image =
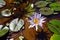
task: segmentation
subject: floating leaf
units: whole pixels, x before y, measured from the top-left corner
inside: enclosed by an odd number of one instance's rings
[[[54,36],[51,36],[50,40],[60,40],[60,35],[54,34],[52,35]]]
[[[39,10],[41,14],[45,15],[49,15],[53,14],[54,11],[52,9],[45,7],[46,8],[42,8]]]
[[[50,29],[53,33],[57,34],[60,34],[60,21],[58,20],[50,20],[48,25],[49,31]]]
[[[53,9],[55,11],[60,11],[60,2],[54,2],[56,3],[52,3],[49,5],[51,9]]]
[[[16,19],[12,20],[9,26],[10,30],[14,32],[16,32],[20,30],[21,30],[21,28],[23,27],[24,23],[24,22],[21,18],[20,21],[17,17]],[[19,21],[18,22],[18,20],[19,20]]]
[[[4,9],[6,10],[1,11],[2,16],[7,16],[5,17],[10,16],[12,15],[10,10],[8,9]]]
[[[34,4],[38,7],[44,7],[49,3],[45,1],[39,1]]]
[[[0,8],[4,6],[5,4],[6,6],[6,2],[4,0],[0,0]]]
[[[49,2],[50,1],[55,1],[53,0],[45,0]]]
[[[22,40],[25,38],[22,36],[20,36],[19,39]]]
[[[3,30],[1,26],[0,31],[0,37],[4,36],[8,31],[9,30],[8,27],[4,27]]]

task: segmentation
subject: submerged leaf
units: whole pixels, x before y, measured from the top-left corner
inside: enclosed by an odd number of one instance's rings
[[[57,34],[60,34],[60,21],[58,20],[53,20],[49,21],[48,27],[50,31],[51,30],[53,33]]]
[[[25,15],[25,16],[29,17],[33,15],[34,13],[35,12],[31,12]]]
[[[27,5],[28,6],[24,9],[28,12],[33,12],[34,11],[33,6],[34,8],[34,4],[29,3],[31,4]]]
[[[27,12],[28,13],[24,16],[30,17],[29,16],[33,15],[33,14],[35,10],[33,9],[34,5],[35,4],[31,3],[28,5],[27,6],[25,9]]]

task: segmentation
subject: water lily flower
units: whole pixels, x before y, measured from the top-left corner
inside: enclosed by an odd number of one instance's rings
[[[34,15],[30,17],[30,19],[28,19],[28,22],[30,22],[31,25],[28,27],[31,28],[35,26],[36,27],[36,31],[37,31],[39,25],[43,29],[43,24],[45,21],[44,20],[47,19],[45,17],[41,16],[41,14],[38,14],[38,13],[34,13]],[[31,20],[30,20],[31,19]]]
[[[16,19],[12,20],[10,23],[9,27],[12,32],[17,32],[18,31],[23,27],[24,23],[23,19],[20,19],[20,21],[17,17]]]

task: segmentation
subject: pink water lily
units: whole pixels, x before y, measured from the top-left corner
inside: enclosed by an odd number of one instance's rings
[[[30,22],[30,24],[29,28],[36,27],[36,32],[38,30],[38,26],[40,26],[43,30],[43,23],[46,21],[44,21],[46,18],[42,16],[40,16],[42,15],[35,12],[33,16],[30,17],[30,19],[28,19],[28,22]]]

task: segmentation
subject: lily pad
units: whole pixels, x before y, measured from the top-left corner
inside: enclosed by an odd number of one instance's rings
[[[39,10],[42,15],[49,15],[53,14],[54,11],[52,9],[45,7],[46,8],[42,8]]]
[[[17,17],[16,19],[12,20],[10,23],[9,27],[12,32],[17,32],[22,29],[20,28],[23,28],[24,22],[21,18],[20,21]]]
[[[55,11],[60,11],[60,2],[54,2],[56,3],[52,3],[49,5],[51,9],[53,9]]]
[[[51,20],[50,20],[48,25],[49,31],[50,29],[53,33],[57,34],[60,34],[60,21],[55,19]]]
[[[4,6],[5,4],[6,6],[6,2],[4,0],[0,0],[0,8]]]
[[[7,27],[5,27],[2,29],[3,26],[1,26],[0,31],[0,37],[4,36],[8,31],[10,29]]]
[[[45,0],[48,1],[53,1],[51,0]]]
[[[45,1],[39,1],[34,4],[38,7],[44,7],[49,3]]]
[[[7,17],[12,15],[11,10],[7,9],[6,9],[2,11],[1,12],[2,16],[6,16]]]
[[[51,36],[50,40],[60,40],[60,35],[54,34],[52,35],[54,36]]]
[[[20,36],[19,39],[22,40],[25,38],[22,36]]]

